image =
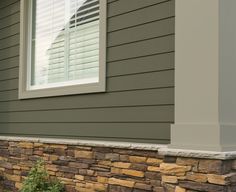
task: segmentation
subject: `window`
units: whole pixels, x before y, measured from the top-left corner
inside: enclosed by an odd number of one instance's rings
[[[105,91],[105,73],[106,51],[106,0],[21,0],[21,32],[20,65],[19,96],[22,100],[24,98],[43,97],[61,95],[97,92]]]

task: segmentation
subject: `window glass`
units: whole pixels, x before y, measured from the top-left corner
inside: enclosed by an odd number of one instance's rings
[[[31,59],[30,57],[31,63],[29,72],[30,80],[28,85],[30,90],[54,87],[58,87],[67,85],[80,84],[94,83],[99,81],[99,0],[32,0],[31,43]]]

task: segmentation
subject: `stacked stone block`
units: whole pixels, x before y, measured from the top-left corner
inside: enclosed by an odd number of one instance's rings
[[[191,192],[198,191],[221,192],[231,192],[236,191],[236,160],[217,160],[177,157],[159,155],[158,151],[149,151],[143,150],[102,147],[95,147],[71,145],[59,144],[53,144],[33,142],[11,141],[0,141],[0,170],[1,182],[3,186],[11,191],[18,191],[22,187],[22,183],[30,169],[39,158],[43,159],[46,163],[46,168],[51,177],[57,177],[65,186],[67,192],[94,192],[99,191],[120,192]]]

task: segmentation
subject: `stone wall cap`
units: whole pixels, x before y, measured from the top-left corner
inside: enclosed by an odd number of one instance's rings
[[[194,150],[184,149],[165,148],[164,148],[160,148],[158,151],[160,155],[171,156],[184,157],[193,158],[210,159],[215,159],[224,160],[235,159],[236,157],[236,151],[225,152],[209,151]]]
[[[76,145],[80,146],[99,147],[108,147],[112,148],[129,149],[157,151],[159,155],[171,156],[184,157],[193,158],[214,159],[226,160],[229,159],[235,159],[236,157],[236,151],[224,152],[205,151],[195,150],[176,149],[172,148],[168,148],[168,145],[160,144],[138,143],[125,142],[105,141],[87,140],[73,139],[51,138],[45,138],[27,137],[5,136],[0,136],[0,141],[33,142],[52,144],[57,144]]]

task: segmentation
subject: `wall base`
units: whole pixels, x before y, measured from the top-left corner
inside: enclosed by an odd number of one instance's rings
[[[89,143],[82,145],[83,142],[78,142],[67,140],[66,142],[55,139],[25,139],[16,138],[6,139],[0,138],[0,173],[2,180],[2,185],[11,191],[19,191],[22,186],[23,180],[36,160],[40,158],[45,160],[47,169],[51,177],[56,177],[65,184],[66,191],[71,192],[93,192],[98,191],[121,192],[146,192],[150,191],[159,192],[173,192],[206,191],[218,192],[229,191],[236,191],[236,161],[235,154],[231,154],[230,159],[225,153],[225,156],[221,155],[219,159],[211,153],[212,156],[202,156],[201,153],[207,154],[209,152],[199,152],[199,159],[197,156],[198,152],[185,151],[181,153],[168,148],[164,146],[157,146],[155,150],[151,144],[149,150],[147,146],[143,150],[140,144],[135,148],[135,144],[128,148],[129,144],[122,143],[120,148],[118,144],[106,145],[101,143],[97,147],[94,141],[89,147]],[[195,156],[190,156],[190,154],[195,154]]]

